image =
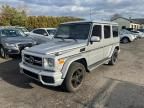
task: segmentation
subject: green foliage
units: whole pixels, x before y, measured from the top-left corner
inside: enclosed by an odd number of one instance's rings
[[[83,20],[79,18],[69,17],[59,17],[45,16],[28,16],[27,19],[27,24],[25,25],[28,29],[30,26],[31,29],[35,28],[46,27],[56,27],[61,23],[62,23],[70,21],[74,21]]]
[[[60,17],[44,16],[27,16],[25,10],[19,11],[18,9],[11,7],[7,5],[3,5],[1,8],[0,13],[0,26],[10,26],[8,25],[14,26],[18,25],[20,26],[24,26],[30,29],[36,28],[47,27],[56,27],[61,23],[70,21],[74,21],[83,20],[79,18],[69,17]]]
[[[1,8],[1,14],[0,12],[1,21],[0,25],[4,25],[3,26],[7,25],[11,25],[15,26],[16,25],[20,25],[24,26],[26,22],[26,14],[24,10],[20,11],[16,10],[16,8],[11,7],[7,5],[3,5]]]

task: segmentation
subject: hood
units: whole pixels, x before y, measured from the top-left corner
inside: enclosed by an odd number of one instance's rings
[[[56,39],[52,40],[46,43],[32,47],[32,48],[27,49],[25,50],[33,53],[46,54],[50,54],[54,53],[61,52],[68,50],[70,50],[74,48],[79,48],[85,46],[86,46],[86,41],[84,40],[77,40],[79,41],[71,40],[65,40]]]
[[[24,43],[33,42],[33,40],[32,39],[27,37],[23,37],[19,36],[20,37],[3,37],[0,39],[4,42],[11,43],[11,44],[20,43]]]
[[[29,32],[28,37],[33,39],[34,40],[39,44],[41,44],[47,42],[51,40],[49,37],[50,36],[43,36],[38,34],[30,33]]]

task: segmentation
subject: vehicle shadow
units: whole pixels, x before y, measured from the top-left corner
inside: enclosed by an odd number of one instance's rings
[[[101,102],[101,105],[105,107],[106,108],[144,108],[144,95],[143,90],[144,92],[144,87],[142,86],[131,83],[125,82],[120,82],[122,83],[118,83],[111,92],[109,97],[103,102]],[[98,96],[96,95],[91,101],[88,107],[89,108],[94,108],[92,107],[96,106],[97,101],[102,101],[104,100],[104,96],[103,98],[101,97],[98,99],[94,99]],[[110,94],[106,94],[104,95],[108,95]]]
[[[6,61],[2,59],[0,60],[5,62],[0,63],[0,79],[10,84],[21,88],[25,88],[29,89],[33,87],[30,85],[31,80],[27,78],[20,74],[19,69],[19,62],[22,60],[14,58],[13,59],[7,60]]]
[[[31,83],[33,83],[44,88],[56,91],[63,92],[64,90],[62,86],[60,87],[55,87],[45,86],[43,85],[39,82],[27,77],[27,76],[24,75],[20,73],[19,64],[21,60],[20,58],[12,58],[14,59],[6,60],[0,59],[0,61],[5,61],[1,63],[0,64],[0,81],[2,81],[7,82],[7,83],[15,86],[21,88],[28,89],[32,89],[33,87],[32,88]]]
[[[144,93],[143,95],[144,87],[142,86],[131,83],[121,82],[123,83],[120,83],[115,87],[110,96],[107,100],[105,104],[106,107],[109,108],[121,108],[119,107],[124,108],[144,108]]]

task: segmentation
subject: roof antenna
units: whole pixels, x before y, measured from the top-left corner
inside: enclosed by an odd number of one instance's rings
[[[90,7],[90,21],[92,21],[92,9]]]

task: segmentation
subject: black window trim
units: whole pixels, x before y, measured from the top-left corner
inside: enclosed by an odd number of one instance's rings
[[[102,31],[102,25],[100,24],[95,24],[92,26],[91,37],[93,36],[93,30],[95,26],[101,26],[101,34],[100,39],[104,38],[103,37],[102,34],[103,36]]]
[[[115,38],[119,37],[119,30],[118,26],[114,25],[112,25],[112,34],[113,38]],[[113,27],[117,27],[117,31],[118,29],[117,33],[118,31],[117,36],[114,36],[113,29]]]
[[[34,33],[36,33],[34,31],[41,30],[45,31],[49,36],[49,34],[46,30],[39,28],[41,29],[37,29],[33,30],[33,34]],[[38,34],[37,32],[36,34]],[[40,35],[42,35],[41,33]]]
[[[112,37],[112,25],[103,25],[103,29],[104,33],[103,32],[104,37],[103,35],[104,39],[109,39]],[[110,28],[110,32],[108,33],[111,35],[107,38],[105,36],[105,26],[109,26]]]

